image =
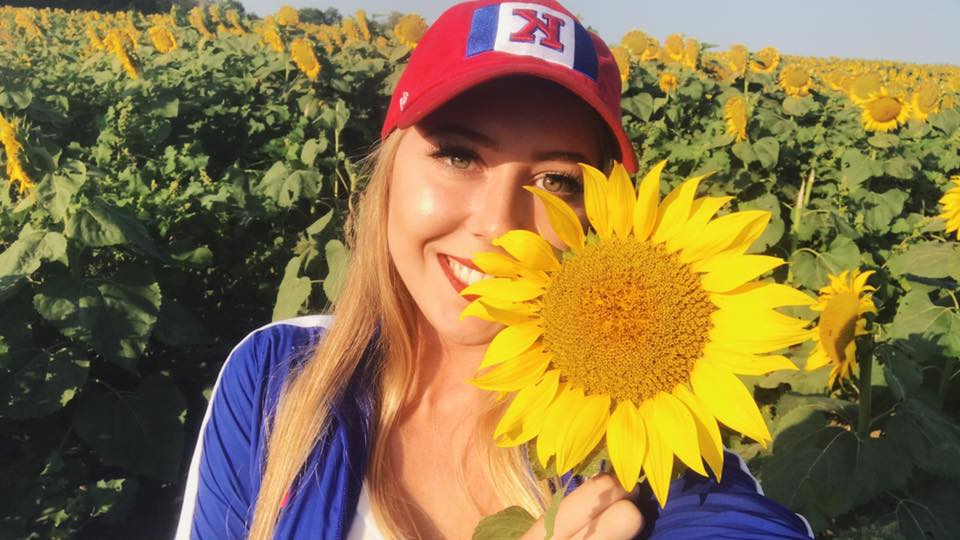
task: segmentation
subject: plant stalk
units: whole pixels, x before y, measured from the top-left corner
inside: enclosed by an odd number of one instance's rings
[[[857,434],[861,437],[868,437],[872,421],[872,393],[871,382],[872,376],[874,344],[871,335],[862,348],[858,350],[858,361],[860,365],[859,390],[859,408]]]
[[[938,390],[938,404],[942,410],[946,400],[946,396],[949,386],[951,380],[955,374],[958,364],[957,360],[948,356],[944,361],[944,365]]]

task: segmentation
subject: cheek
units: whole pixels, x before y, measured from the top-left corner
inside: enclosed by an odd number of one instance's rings
[[[424,174],[416,175],[397,175],[392,185],[388,202],[388,240],[391,251],[395,257],[405,254],[421,253],[425,244],[434,239],[445,235],[456,229],[461,220],[462,194],[453,193],[437,182],[433,182]]]

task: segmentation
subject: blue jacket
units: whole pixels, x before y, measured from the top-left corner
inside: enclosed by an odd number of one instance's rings
[[[329,316],[308,316],[269,324],[249,334],[231,351],[214,387],[190,467],[176,539],[245,539],[260,484],[265,442],[265,421],[274,409],[285,378],[306,356],[332,320]],[[276,538],[344,539],[356,512],[370,446],[372,403],[366,373],[361,369],[351,380],[343,398],[332,408],[332,420],[294,485],[278,520]],[[804,539],[814,537],[805,519],[766,497],[740,457],[727,451],[721,484],[692,472],[672,483],[668,505],[660,510],[648,488],[640,505],[647,524],[640,538],[661,539]]]

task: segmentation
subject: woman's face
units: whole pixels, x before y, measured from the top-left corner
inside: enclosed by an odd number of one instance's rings
[[[483,251],[502,251],[490,242],[511,229],[527,229],[541,234],[558,248],[561,244],[549,224],[544,207],[522,186],[536,186],[563,198],[584,220],[581,161],[600,168],[605,129],[595,112],[573,95],[549,82],[526,78],[509,78],[488,83],[459,96],[410,129],[399,144],[390,181],[387,230],[389,251],[399,274],[424,317],[445,343],[465,346],[486,344],[501,327],[472,317],[460,321],[459,314],[469,302],[458,294],[466,285],[484,276],[469,263],[474,254]]]

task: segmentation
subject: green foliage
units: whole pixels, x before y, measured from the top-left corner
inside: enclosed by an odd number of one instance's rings
[[[362,181],[357,163],[377,139],[387,100],[410,49],[390,42],[395,16],[369,25],[387,44],[363,41],[330,45],[314,42],[322,73],[311,83],[285,53],[276,53],[251,32],[257,21],[244,18],[242,35],[222,31],[215,39],[202,38],[181,9],[171,13],[178,48],[161,55],[146,36],[147,19],[130,14],[143,34],[135,53],[139,79],[129,79],[112,53],[90,47],[79,17],[51,11],[43,39],[31,39],[15,24],[0,25],[19,39],[0,42],[0,114],[17,120],[26,168],[37,185],[23,196],[12,186],[0,193],[0,447],[5,458],[0,466],[0,538],[127,537],[170,537],[188,461],[216,373],[228,352],[246,333],[266,322],[323,310],[339,297],[347,272],[343,222]],[[815,295],[829,275],[856,268],[872,270],[877,312],[861,344],[859,362],[874,362],[870,377],[828,391],[826,370],[783,372],[748,379],[776,438],[769,449],[727,437],[759,473],[768,494],[806,516],[825,538],[951,538],[960,528],[953,505],[960,495],[960,303],[960,249],[944,233],[936,202],[960,163],[960,110],[948,109],[884,134],[865,132],[856,106],[836,93],[815,91],[809,97],[788,97],[769,75],[722,83],[693,70],[634,62],[622,98],[625,125],[646,170],[666,157],[666,184],[709,171],[702,192],[737,195],[729,208],[769,210],[771,225],[752,248],[790,261],[772,276]],[[517,538],[535,519],[515,506],[484,520],[477,538]],[[737,142],[726,130],[721,104],[736,93],[748,102],[747,140]],[[303,23],[338,24],[343,17],[334,9],[299,11]],[[668,96],[658,88],[659,73],[675,70],[680,86]],[[303,25],[280,28],[285,43],[308,32]],[[785,352],[801,367],[810,351],[810,345]]]

